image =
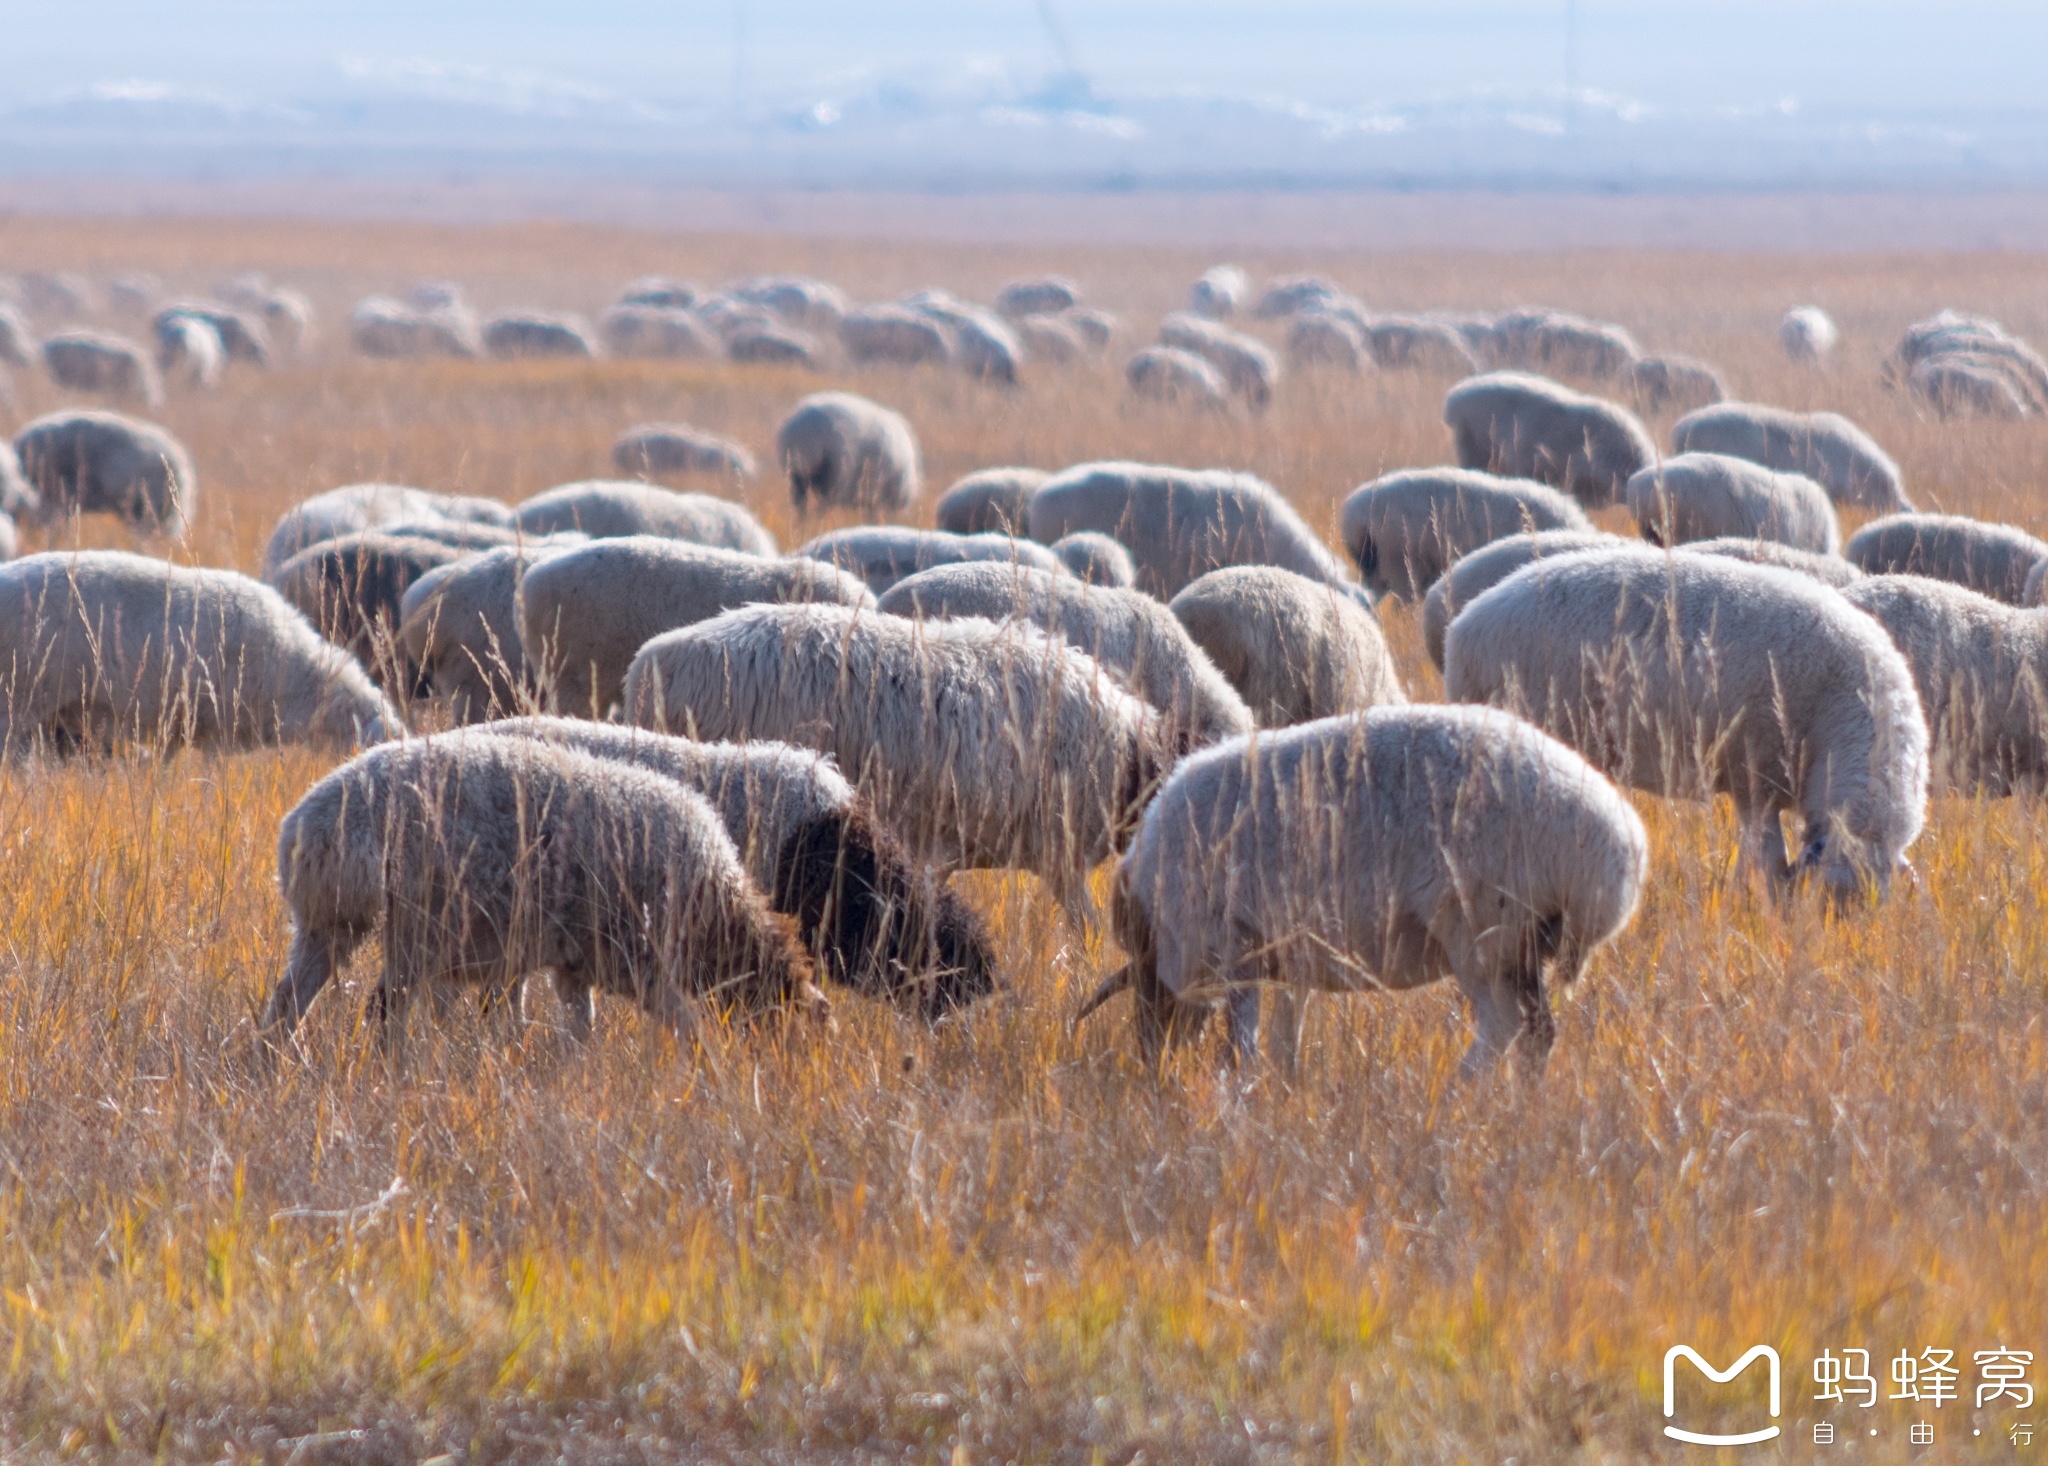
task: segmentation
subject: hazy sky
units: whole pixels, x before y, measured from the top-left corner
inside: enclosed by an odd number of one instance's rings
[[[514,72],[651,99],[733,95],[738,55],[749,94],[763,102],[856,85],[863,79],[968,75],[974,69],[1031,82],[1054,64],[1036,0],[503,0],[488,4],[402,0],[0,0],[0,34],[8,37],[9,98],[34,101],[109,81],[150,80],[263,100],[332,93],[354,75],[452,67]],[[1673,107],[1778,102],[1861,107],[2041,107],[2041,59],[2048,54],[2048,0],[1578,0],[1577,80],[1583,85]],[[1051,0],[1087,71],[1107,93],[1187,89],[1268,94],[1349,105],[1471,87],[1555,86],[1565,78],[1565,0]]]

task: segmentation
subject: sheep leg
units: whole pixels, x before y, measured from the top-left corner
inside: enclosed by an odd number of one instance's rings
[[[1257,1060],[1261,994],[1258,984],[1244,982],[1231,985],[1226,1000],[1226,1018],[1229,1056],[1233,1067],[1248,1068],[1255,1066]]]
[[[565,969],[556,969],[552,980],[553,990],[563,1011],[564,1022],[571,1038],[578,1043],[586,1042],[592,1034],[595,994],[594,988],[588,980]]]
[[[294,932],[285,970],[264,1009],[260,1025],[266,1030],[281,1028],[286,1035],[294,1031],[312,1001],[365,938],[368,932],[347,927],[300,928]]]
[[[1298,1074],[1298,1055],[1309,999],[1308,990],[1288,983],[1274,988],[1272,1011],[1268,1020],[1267,1053],[1269,1062],[1278,1073],[1291,1080]]]
[[[1779,811],[1774,807],[1759,811],[1738,812],[1742,827],[1741,863],[1763,876],[1768,891],[1775,897],[1781,897],[1790,890],[1793,872],[1786,851]]]
[[[1458,980],[1472,1006],[1476,1033],[1461,1062],[1459,1076],[1461,1082],[1469,1082],[1490,1071],[1511,1046],[1523,1026],[1523,1010],[1512,982],[1498,979],[1480,982],[1467,981],[1461,974]]]

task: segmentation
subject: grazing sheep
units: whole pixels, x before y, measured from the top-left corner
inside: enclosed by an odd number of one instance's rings
[[[1993,320],[1946,311],[1909,327],[1894,357],[1885,364],[1886,384],[1894,386],[1903,372],[1913,390],[1945,415],[1976,413],[1987,416],[2024,417],[2048,411],[2048,360]]]
[[[726,353],[729,360],[740,365],[790,366],[818,370],[823,364],[816,341],[807,334],[777,325],[768,325],[738,330],[726,341]]]
[[[1093,915],[1085,874],[1125,842],[1167,757],[1157,714],[1090,658],[1026,625],[970,619],[930,623],[835,606],[753,606],[656,638],[642,649],[628,675],[624,701],[640,723],[705,739],[778,739],[829,752],[916,854],[944,869],[1019,868],[1038,873],[1080,926]]]
[[[875,510],[904,510],[922,493],[922,464],[916,437],[905,417],[863,397],[830,391],[803,398],[777,429],[776,454],[789,478],[793,501],[800,516],[816,508],[841,507]]]
[[[1828,412],[1801,414],[1775,407],[1735,402],[1705,408],[1681,418],[1673,427],[1673,446],[1677,453],[1707,452],[1745,458],[1776,470],[1800,473],[1820,483],[1837,505],[1889,511],[1911,510],[1898,467],[1864,431],[1844,417]]]
[[[376,359],[475,358],[485,354],[480,331],[474,316],[457,301],[429,307],[412,306],[387,297],[375,296],[360,301],[349,317],[351,343],[358,354]]]
[[[971,905],[918,865],[826,755],[776,742],[700,743],[647,730],[535,716],[484,724],[477,733],[528,738],[650,770],[705,797],[720,817],[751,878],[776,911],[795,919],[820,978],[909,1004],[931,1021],[995,991],[997,964],[987,927]]]
[[[663,276],[648,276],[629,282],[619,296],[618,305],[680,310],[686,311],[697,304],[704,293],[694,285]]]
[[[693,317],[728,344],[739,335],[756,332],[781,332],[787,329],[778,317],[763,307],[748,304],[728,296],[716,295],[701,300],[692,310]]]
[[[248,304],[263,325],[270,339],[281,345],[286,354],[297,355],[309,348],[314,336],[314,312],[310,301],[304,294],[288,287],[268,286]]]
[[[225,353],[218,334],[208,322],[188,316],[172,316],[155,327],[157,366],[161,372],[194,387],[211,387],[218,383],[224,367]]]
[[[1629,924],[1647,879],[1648,838],[1640,818],[1615,788],[1575,752],[1516,719],[1490,709],[1383,708],[1227,743],[1184,760],[1163,788],[1118,870],[1113,921],[1129,960],[1102,984],[1075,1022],[1127,987],[1135,995],[1138,1044],[1148,1062],[1197,1030],[1215,1002],[1227,1004],[1232,1052],[1243,1063],[1256,1053],[1258,984],[1285,983],[1297,991],[1405,990],[1451,976],[1471,1003],[1477,1031],[1460,1069],[1469,1078],[1487,1069],[1519,1041],[1522,1061],[1540,1066],[1555,1038],[1550,995],[1577,982],[1595,951]],[[1276,1034],[1275,1056],[1291,1069],[1296,1033]]]
[[[1546,378],[1519,372],[1494,372],[1466,379],[1449,391],[1443,417],[1452,432],[1459,466],[1517,478],[1532,478],[1562,489],[1590,509],[1603,508],[1614,501],[1632,475],[1657,460],[1656,447],[1639,420],[1617,404],[1582,394]]]
[[[1228,411],[1230,399],[1224,375],[1205,358],[1180,348],[1156,346],[1136,351],[1127,364],[1125,374],[1131,394],[1143,400],[1208,411]]]
[[[1111,536],[1095,531],[1081,531],[1059,538],[1049,547],[1071,574],[1086,584],[1113,588],[1132,589],[1136,587],[1136,567],[1130,553]]]
[[[937,566],[990,561],[1007,566],[1019,566],[1065,575],[1065,566],[1045,545],[999,533],[961,535],[884,525],[844,529],[821,535],[792,553],[830,564],[860,579],[878,597],[901,580]]]
[[[1069,278],[1058,276],[1046,276],[1040,278],[1015,281],[1003,287],[996,297],[995,308],[999,314],[1013,321],[1020,321],[1028,317],[1057,314],[1072,309],[1082,303],[1079,286]]]
[[[875,600],[860,581],[829,565],[799,556],[775,559],[657,537],[637,536],[596,540],[532,565],[520,581],[516,600],[518,637],[545,704],[557,712],[602,719],[618,700],[628,668],[641,645],[661,633],[711,618],[724,611],[753,603],[815,603],[870,607]]]
[[[40,495],[30,485],[23,471],[20,460],[11,443],[0,439],[0,513],[12,520],[36,515],[41,509]],[[4,558],[14,558],[11,553]]]
[[[949,339],[949,357],[970,378],[1005,385],[1014,385],[1024,358],[1022,343],[1009,324],[993,313],[960,301],[942,291],[924,291],[910,297],[905,304],[941,325]]]
[[[403,671],[395,647],[404,593],[428,572],[462,558],[467,551],[426,539],[371,530],[323,540],[285,561],[269,582],[330,641],[353,655],[386,689],[403,685]]]
[[[1029,499],[1051,475],[1040,469],[1017,467],[995,467],[974,471],[960,478],[940,497],[935,507],[935,526],[943,532],[958,535],[989,533],[1020,534],[1024,530]]]
[[[1031,538],[1045,545],[1081,530],[1110,534],[1130,552],[1137,570],[1137,589],[1166,601],[1195,578],[1223,565],[1272,564],[1356,592],[1340,563],[1273,487],[1248,474],[1121,462],[1079,464],[1049,479],[1031,499],[1028,515]]]
[[[1832,588],[1840,589],[1864,579],[1863,572],[1837,554],[1821,554],[1796,549],[1773,541],[1750,538],[1718,538],[1687,543],[1682,547],[1685,553],[1717,556],[1797,572]]]
[[[1117,317],[1103,310],[1090,307],[1080,307],[1062,313],[1057,319],[1072,329],[1081,339],[1092,355],[1100,356],[1107,349],[1117,330]]]
[[[1727,559],[1643,549],[1583,553],[1526,567],[1464,606],[1446,633],[1445,687],[1452,702],[1489,702],[1525,713],[1624,784],[1671,797],[1731,796],[1743,832],[1743,853],[1778,893],[1814,873],[1837,900],[1887,888],[1926,817],[1929,735],[1909,668],[1878,625],[1829,589],[1797,574]],[[1788,860],[1779,816],[1788,810],[1803,816],[1804,844],[1796,863]]]
[[[60,411],[31,421],[15,436],[14,447],[26,479],[39,496],[44,514],[112,513],[145,528],[179,539],[189,528],[196,503],[198,480],[188,452],[168,431],[155,424],[103,411]]]
[[[1030,316],[1014,323],[1013,330],[1026,359],[1054,366],[1070,366],[1090,360],[1097,351],[1069,320],[1059,316]]]
[[[147,314],[150,307],[162,294],[161,278],[147,272],[127,272],[113,277],[108,284],[108,300],[113,310],[125,316],[138,317]]]
[[[1586,550],[1627,547],[1634,542],[1590,528],[1575,530],[1548,531],[1507,536],[1487,544],[1458,559],[1428,589],[1423,602],[1423,629],[1425,650],[1432,664],[1441,672],[1444,665],[1444,637],[1449,624],[1464,606],[1532,561],[1569,555]]]
[[[1190,289],[1187,308],[1189,313],[1215,320],[1226,320],[1237,314],[1249,289],[1249,280],[1245,270],[1234,265],[1224,264],[1212,267],[1196,280]]]
[[[1269,406],[1279,375],[1279,362],[1271,350],[1258,340],[1201,317],[1180,313],[1167,316],[1159,328],[1159,344],[1187,351],[1206,360],[1220,372],[1229,391],[1257,412]]]
[[[513,526],[525,535],[540,536],[576,531],[595,539],[651,535],[767,556],[778,553],[773,537],[742,505],[712,495],[672,491],[642,482],[593,480],[557,486],[522,502],[513,512]]]
[[[1944,418],[1979,418],[2011,421],[2033,416],[2035,410],[2020,387],[1995,359],[1959,354],[1947,354],[1926,359],[1912,368],[1907,381],[1912,392]]]
[[[1868,523],[1848,540],[1843,557],[1869,575],[1917,575],[1961,585],[2008,604],[2026,604],[2025,592],[2031,578],[2048,557],[2048,544],[2016,527],[1950,515],[1911,513],[1887,516]]]
[[[622,304],[611,307],[600,316],[598,326],[607,348],[620,358],[716,361],[725,355],[725,344],[684,309],[645,305]]]
[[[1708,364],[1687,356],[1668,354],[1642,357],[1627,367],[1622,380],[1629,399],[1643,412],[1676,411],[1686,413],[1727,400],[1727,389],[1718,372]]]
[[[781,320],[806,331],[835,331],[851,307],[844,293],[828,282],[804,276],[784,275],[755,277],[737,282],[726,288],[735,299],[767,310]]]
[[[1232,566],[1199,577],[1174,596],[1168,609],[1240,694],[1261,727],[1280,727],[1407,701],[1376,618],[1351,598],[1322,583],[1273,566]]]
[[[417,989],[469,981],[495,993],[516,989],[528,975],[549,969],[578,1038],[589,1033],[592,990],[630,999],[673,1028],[681,1025],[689,996],[747,1015],[792,1002],[820,1015],[829,1006],[809,981],[810,965],[751,882],[719,817],[702,795],[655,773],[530,739],[464,733],[397,743],[361,755],[315,784],[280,824],[277,876],[294,930],[286,967],[261,1016],[264,1030],[289,1035],[328,980],[382,926],[383,972],[371,1010],[386,1020],[402,1013]]]
[[[1939,785],[1962,792],[2002,796],[2048,788],[2048,610],[2017,608],[1951,582],[1914,575],[1876,575],[1843,589],[1843,596],[1877,620],[1908,662],[1932,736],[1934,777]]]
[[[1118,675],[1131,690],[1164,715],[1164,727],[1175,748],[1182,751],[1251,730],[1255,723],[1250,709],[1164,605],[1137,591],[1088,587],[1068,575],[1009,565],[985,562],[937,567],[905,578],[880,597],[879,608],[883,613],[932,620],[1021,618],[1083,652]]]
[[[412,285],[406,293],[406,303],[415,309],[423,311],[469,310],[465,293],[460,283],[443,280],[421,280]]]
[[[680,423],[653,423],[632,428],[614,441],[611,458],[618,471],[651,477],[666,475],[706,475],[748,481],[758,473],[754,457],[744,446],[732,440]]]
[[[441,494],[405,486],[373,483],[349,485],[312,496],[287,511],[280,519],[266,545],[262,562],[264,579],[274,582],[278,570],[290,559],[312,545],[340,536],[401,525],[416,531],[437,522],[468,526],[512,526],[512,510],[495,500]]]
[[[1353,491],[1340,510],[1340,535],[1373,594],[1415,601],[1460,557],[1489,542],[1515,534],[1548,531],[1590,531],[1593,527],[1575,500],[1535,480],[1504,478],[1471,469],[1415,469],[1388,474]]]
[[[14,306],[0,301],[0,363],[21,367],[31,366],[36,360],[38,350],[32,325],[24,314]]]
[[[909,306],[885,304],[867,307],[849,314],[839,325],[839,337],[849,360],[856,364],[884,364],[908,366],[949,363],[952,359],[953,343],[944,325]]]
[[[528,664],[519,632],[518,587],[526,570],[551,555],[565,552],[570,546],[538,541],[474,553],[422,575],[402,597],[396,647],[403,666],[416,670],[416,693],[445,703],[455,722],[469,724],[533,710],[539,702],[532,669]]]
[[[1481,362],[1457,327],[1445,321],[1399,315],[1370,318],[1360,326],[1375,365],[1384,370],[1400,370],[1462,378],[1481,370]]]
[[[244,362],[257,367],[268,367],[272,354],[268,334],[261,322],[223,305],[210,302],[181,302],[161,308],[153,319],[152,331],[160,342],[164,337],[169,321],[182,317],[203,321],[214,330],[228,360]]]
[[[1830,317],[1817,307],[1803,306],[1788,310],[1779,327],[1779,341],[1781,348],[1788,357],[1797,362],[1817,364],[1832,354],[1839,340],[1839,332]]]
[[[1527,354],[1513,358],[1511,364],[1526,366],[1561,375],[1605,381],[1621,376],[1642,354],[1628,331],[1618,325],[1592,321],[1558,312],[1545,312],[1526,331]]]
[[[503,313],[484,322],[481,338],[485,353],[499,360],[526,359],[589,359],[601,354],[586,322],[576,315],[523,312]]]
[[[1683,453],[1636,473],[1628,482],[1624,498],[1644,538],[1653,544],[1673,546],[1692,541],[1731,538],[1769,540],[1815,554],[1838,555],[1841,549],[1840,529],[1833,505],[1820,485],[1802,475],[1777,472],[1745,459],[1710,453]]]
[[[1296,369],[1330,368],[1355,375],[1364,372],[1374,364],[1363,334],[1357,325],[1344,317],[1312,311],[1295,317],[1286,337],[1286,353],[1289,364]]]
[[[1289,317],[1349,299],[1342,290],[1327,279],[1316,276],[1294,276],[1275,281],[1263,292],[1252,310],[1254,319],[1267,320]]]
[[[26,272],[20,278],[21,293],[28,306],[38,313],[68,320],[84,316],[90,312],[93,291],[90,282],[81,274],[69,271],[53,272]]]
[[[79,330],[61,333],[44,341],[41,351],[44,369],[54,384],[70,389],[134,400],[151,409],[162,405],[163,389],[159,375],[141,347],[124,338],[94,331]]]
[[[236,748],[279,743],[305,743],[344,748],[400,735],[405,731],[397,711],[353,659],[332,645],[270,587],[229,570],[179,567],[156,559],[116,551],[66,551],[33,555],[0,567],[0,655],[6,657],[4,715],[0,715],[0,752],[17,755],[47,747],[60,751],[106,748],[121,740],[168,747]]]

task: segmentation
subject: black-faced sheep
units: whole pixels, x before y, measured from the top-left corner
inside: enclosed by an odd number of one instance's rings
[[[922,493],[922,463],[917,441],[908,421],[900,414],[853,394],[829,392],[803,398],[777,429],[776,455],[788,476],[793,501],[800,515],[813,508],[843,507],[870,510],[903,510]]]
[[[1867,433],[1842,416],[1828,412],[1802,414],[1774,407],[1733,401],[1706,408],[1683,417],[1672,427],[1675,453],[1714,452],[1753,461],[1777,470],[1803,474],[1821,484],[1836,504],[1891,512],[1911,509],[1898,468]]]
[[[1431,468],[1398,471],[1363,485],[1346,498],[1340,512],[1340,535],[1368,587],[1377,595],[1415,601],[1460,557],[1491,541],[1517,534],[1550,531],[1591,531],[1592,525],[1575,500],[1536,480],[1502,478],[1480,470]]]
[[[188,452],[166,429],[148,422],[102,411],[59,411],[34,420],[20,430],[13,445],[27,481],[39,496],[45,515],[111,513],[139,527],[177,538],[189,528],[197,497],[198,479]]]
[[[1275,566],[1236,566],[1215,570],[1193,581],[1174,596],[1168,608],[1238,692],[1262,727],[1285,726],[1407,701],[1376,618],[1348,594]]]
[[[1631,475],[1657,461],[1656,447],[1641,423],[1620,405],[1582,394],[1551,380],[1521,372],[1495,372],[1467,379],[1448,392],[1443,419],[1452,432],[1459,466],[1512,477],[1536,479],[1565,491],[1587,508],[1601,508],[1615,501]]]
[[[1841,548],[1840,528],[1833,505],[1822,486],[1801,474],[1777,472],[1749,460],[1711,453],[1683,453],[1639,472],[1628,481],[1624,498],[1645,540],[1664,546],[1722,538],[1763,539],[1819,555],[1837,555]]]

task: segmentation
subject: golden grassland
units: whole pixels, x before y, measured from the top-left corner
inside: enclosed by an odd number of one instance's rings
[[[1465,1023],[1450,990],[1319,1003],[1297,1081],[1228,1075],[1208,1045],[1144,1073],[1118,1010],[1072,1036],[1066,1019],[1114,952],[1079,948],[1031,880],[973,879],[1006,956],[1010,991],[936,1031],[846,996],[832,1036],[794,1027],[677,1041],[617,1010],[583,1052],[537,1030],[507,1049],[467,1010],[389,1061],[362,1028],[360,985],[316,1006],[299,1056],[263,1063],[249,1028],[288,939],[272,876],[276,822],[324,765],[291,751],[7,770],[0,791],[0,1456],[276,1460],[569,1459],[1624,1461],[1661,1453],[1658,1364],[1673,1342],[1722,1356],[1768,1341],[1787,1359],[1786,1443],[1812,1439],[1807,1360],[1830,1349],[1958,1351],[1966,1399],[1943,1410],[1941,1452],[2004,1443],[2009,1411],[1970,1411],[1971,1350],[2048,1348],[2048,1032],[2043,1032],[2048,858],[2037,801],[1940,799],[1914,853],[1923,888],[1868,913],[1771,906],[1737,877],[1727,811],[1638,801],[1653,834],[1653,883],[1635,924],[1562,1004],[1559,1045],[1541,1082],[1453,1083]],[[549,225],[463,230],[203,222],[97,224],[0,220],[0,268],[152,269],[189,288],[253,266],[312,291],[329,329],[310,359],[171,400],[161,417],[193,447],[206,487],[190,558],[252,569],[274,516],[304,493],[372,477],[508,498],[607,472],[611,437],[636,421],[679,417],[767,449],[775,420],[818,377],[664,363],[379,365],[350,359],[335,339],[350,299],[428,275],[462,279],[479,302],[597,309],[628,276],[808,269],[870,297],[934,282],[977,297],[1023,269],[1064,269],[1127,321],[1118,361],[1208,260],[1169,251],[1010,250],[663,236]],[[1247,259],[1257,272],[1314,265],[1384,308],[1564,305],[1721,364],[1738,395],[1848,411],[1899,457],[1918,500],[2048,530],[2040,424],[1940,425],[1877,384],[1880,357],[1908,320],[1954,304],[2048,341],[2040,260],[2000,256],[1729,257],[1617,254]],[[1127,407],[1114,365],[993,390],[926,372],[845,379],[914,418],[935,488],[972,466],[1121,456],[1252,469],[1328,531],[1343,493],[1385,469],[1444,460],[1440,380],[1288,381],[1262,420],[1199,422]],[[1791,368],[1773,344],[1781,310],[1811,299],[1843,324],[1843,359],[1823,372]],[[1904,1458],[1908,1406],[1879,1404],[1858,1459]],[[1417,697],[1438,695],[1407,608],[1384,615]],[[803,536],[770,474],[747,497],[786,544]],[[13,421],[58,404],[48,386],[17,372]]]

